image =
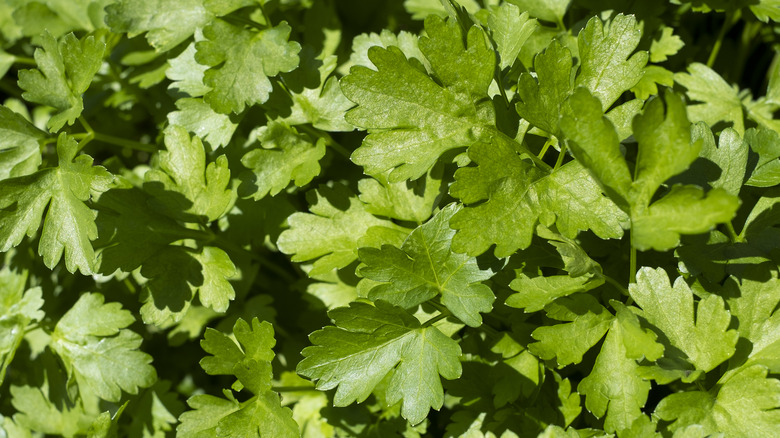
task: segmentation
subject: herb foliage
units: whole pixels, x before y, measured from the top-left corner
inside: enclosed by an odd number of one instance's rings
[[[777,51],[780,7],[776,1],[671,0],[667,2],[484,0],[337,1],[333,0],[49,0],[0,2],[2,102],[0,117],[0,437],[390,437],[765,437],[780,431],[780,311],[778,186],[780,175],[780,72]]]

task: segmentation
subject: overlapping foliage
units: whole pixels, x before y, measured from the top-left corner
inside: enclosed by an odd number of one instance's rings
[[[780,428],[780,230],[780,120],[779,6],[776,1],[412,0],[398,1],[264,0],[42,0],[0,2],[1,71],[0,148],[0,437],[376,437],[637,437],[773,436]]]

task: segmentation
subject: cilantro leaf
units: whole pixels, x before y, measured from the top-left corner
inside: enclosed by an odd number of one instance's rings
[[[83,202],[90,199],[92,193],[105,191],[112,177],[104,168],[92,165],[92,158],[86,155],[75,157],[79,147],[75,140],[63,133],[58,137],[57,148],[60,166],[41,170],[33,174],[4,180],[0,184],[0,251],[7,251],[20,243],[25,234],[32,237],[39,228],[47,206],[38,251],[47,267],[53,268],[60,260],[64,251],[66,268],[71,272],[78,270],[84,274],[92,274],[95,268],[95,254],[90,241],[97,237],[94,214]]]
[[[397,47],[405,56],[411,62],[419,62],[424,66],[426,71],[430,72],[430,64],[418,47],[418,36],[406,31],[402,31],[397,34],[395,34],[385,28],[380,34],[372,33],[359,35],[354,38],[352,44],[352,52],[350,55],[350,64],[355,65],[363,66],[377,71],[377,68],[370,59],[368,53],[370,48],[376,46],[387,49],[391,46]]]
[[[287,219],[290,229],[284,231],[279,237],[277,245],[282,252],[292,255],[292,261],[307,261],[317,259],[308,275],[314,276],[326,273],[334,269],[340,269],[357,259],[357,251],[360,246],[360,241],[370,229],[380,227],[392,230],[398,228],[393,222],[377,218],[366,210],[366,206],[344,186],[336,185],[333,189],[322,185],[319,189],[307,193],[311,213],[296,212]]]
[[[701,437],[719,432],[727,435],[744,436],[760,436],[773,434],[780,419],[778,396],[780,392],[780,381],[773,378],[767,378],[767,369],[759,365],[754,365],[738,373],[726,381],[721,383],[716,392],[692,391],[673,394],[661,400],[653,414],[662,420],[672,422],[668,428],[673,431],[692,425],[702,425]]]
[[[518,292],[509,296],[506,301],[507,306],[525,309],[525,312],[537,312],[558,298],[580,292],[584,292],[595,288],[604,283],[603,278],[588,276],[571,277],[567,275],[561,275],[529,277],[521,273],[509,284],[511,288]]]
[[[181,126],[210,144],[214,149],[228,145],[238,125],[238,121],[228,115],[215,112],[210,106],[201,99],[187,98],[181,98],[176,101],[176,106],[179,111],[170,112],[167,117],[170,124]]]
[[[435,327],[422,327],[418,320],[401,309],[379,301],[376,307],[360,302],[351,303],[349,308],[334,309],[329,313],[335,324],[310,334],[310,340],[314,345],[303,349],[304,360],[298,364],[297,371],[304,376],[317,380],[317,388],[324,390],[337,388],[334,398],[335,406],[345,406],[355,401],[361,402],[369,396],[382,379],[390,374],[386,394],[387,404],[392,405],[401,401],[401,415],[414,425],[426,417],[430,408],[439,409],[443,405],[444,398],[439,374],[446,379],[455,379],[461,375],[461,366],[458,358],[462,352],[457,343],[442,333]]]
[[[130,38],[145,33],[150,45],[158,52],[164,52],[172,49],[191,36],[197,29],[201,28],[211,21],[212,16],[205,8],[202,0],[120,0],[106,7],[106,23],[114,33],[127,33]]]
[[[674,35],[674,31],[673,27],[663,26],[661,27],[662,33],[658,38],[653,40],[649,51],[650,57],[650,61],[654,63],[663,62],[667,60],[669,56],[675,55],[685,44],[678,35]]]
[[[442,195],[443,188],[443,167],[435,166],[425,177],[412,181],[390,183],[381,174],[373,178],[368,178],[358,181],[359,195],[360,200],[366,204],[366,210],[375,215],[388,217],[405,221],[412,221],[421,224],[429,218]]]
[[[26,275],[16,275],[5,267],[0,273],[0,282],[3,286],[0,291],[0,384],[4,379],[8,368],[30,324],[43,319],[45,314],[41,309],[44,303],[41,287],[35,287],[25,291],[24,286]]]
[[[40,433],[70,437],[86,432],[92,418],[86,413],[82,405],[68,406],[69,405],[59,406],[47,397],[42,388],[25,385],[23,386],[10,386],[10,393],[12,397],[11,403],[17,411],[14,418],[19,428],[25,427],[26,435],[8,435],[15,438],[17,436],[26,438],[33,436],[30,432],[35,431]],[[4,429],[8,424],[2,424]],[[11,433],[13,429],[6,430]]]
[[[745,133],[745,139],[748,143],[752,152],[757,154],[758,158],[746,184],[747,185],[758,187],[769,187],[780,183],[780,154],[780,134],[771,129],[762,129],[750,128]]]
[[[257,201],[268,194],[274,196],[287,187],[290,182],[294,182],[296,186],[301,187],[307,184],[321,172],[319,161],[325,156],[325,141],[322,137],[314,140],[308,135],[299,132],[294,128],[283,122],[270,122],[265,126],[260,128],[257,132],[257,137],[262,147],[247,152],[241,160],[243,165],[252,170],[255,177],[252,197]]]
[[[20,115],[4,106],[0,106],[0,155],[0,180],[29,174],[37,170],[41,162],[40,142],[46,137],[46,133],[37,128]]]
[[[529,73],[522,73],[519,78],[517,92],[521,100],[516,105],[516,110],[519,115],[534,125],[554,135],[559,134],[559,121],[562,105],[573,89],[571,74],[573,59],[570,50],[562,45],[557,40],[553,40],[549,46],[534,59],[535,77]]]
[[[741,138],[733,128],[725,128],[720,134],[717,147],[711,130],[702,123],[697,123],[692,128],[692,141],[702,140],[702,148],[700,156],[715,163],[721,172],[709,185],[714,188],[721,188],[733,195],[739,195],[745,176],[749,153],[749,149],[747,141]]]
[[[197,135],[191,138],[184,127],[170,124],[164,131],[166,150],[159,152],[159,169],[153,169],[145,174],[144,188],[159,200],[158,207],[172,217],[189,222],[212,221],[224,215],[233,204],[235,197],[234,191],[229,187],[230,179],[227,158],[223,155],[207,165],[204,146]]]
[[[286,21],[274,27],[255,32],[228,23],[217,18],[203,29],[204,40],[196,43],[197,52],[195,56],[197,62],[210,67],[204,74],[204,83],[212,89],[203,96],[205,100],[218,113],[241,113],[246,106],[250,106],[267,101],[272,88],[269,78],[283,72],[290,72],[298,66],[300,46],[297,42],[288,42],[291,29]]]
[[[156,379],[156,372],[150,364],[151,356],[137,350],[141,343],[141,336],[125,328],[135,321],[129,311],[121,309],[120,303],[104,304],[103,295],[96,293],[87,293],[82,295],[73,307],[65,313],[56,325],[52,338],[52,348],[62,358],[69,375],[73,375],[78,383],[91,389],[96,395],[105,400],[115,402],[120,400],[122,390],[133,394],[137,393],[139,387],[149,387]]]
[[[642,34],[641,29],[634,16],[618,14],[609,22],[604,25],[598,17],[591,18],[578,36],[579,54],[581,58],[580,70],[575,81],[575,86],[585,86],[598,98],[605,110],[611,106],[623,92],[637,84],[643,75],[643,68],[647,62],[648,56],[646,52],[642,51],[634,54]]]
[[[654,269],[644,266],[637,274],[636,283],[629,284],[629,292],[631,296],[642,309],[642,315],[663,333],[668,342],[684,354],[684,358],[691,362],[697,369],[706,372],[711,370],[734,354],[738,333],[734,330],[728,330],[731,318],[730,313],[724,307],[724,300],[716,295],[710,295],[700,301],[696,309],[696,315],[694,319],[694,310],[693,293],[681,277],[676,280],[672,286],[666,273],[662,268]]]
[[[674,77],[675,81],[687,89],[687,96],[693,100],[701,103],[688,106],[688,111],[694,121],[703,121],[711,126],[721,121],[732,123],[735,130],[741,135],[745,130],[743,116],[742,103],[738,93],[738,89],[730,85],[716,72],[705,65],[698,63],[692,63],[687,67],[688,73],[676,73]]]
[[[190,97],[201,97],[212,89],[203,83],[205,71],[210,67],[198,63],[195,58],[197,53],[195,45],[197,43],[193,42],[177,56],[168,60],[169,67],[165,72],[166,77],[173,82],[167,88],[186,94]],[[195,38],[202,41],[202,38]]]
[[[409,61],[399,49],[372,47],[367,54],[377,70],[356,66],[341,81],[341,88],[345,96],[358,105],[345,115],[348,122],[370,132],[361,145],[352,155],[352,160],[363,167],[370,176],[393,169],[388,178],[391,183],[418,178],[427,172],[445,152],[455,148],[468,146],[474,143],[479,135],[479,128],[493,124],[494,114],[487,98],[487,90],[493,78],[494,66],[494,52],[487,46],[482,30],[474,26],[469,31],[464,45],[459,25],[452,20],[445,21],[432,15],[425,23],[428,36],[420,39],[419,48],[430,63],[434,77],[429,76],[420,65]]]
[[[522,47],[537,27],[537,21],[529,18],[529,14],[527,9],[523,9],[524,13],[520,13],[521,9],[511,3],[503,3],[499,6],[490,8],[487,23],[492,37],[496,44],[499,57],[499,68],[502,70],[513,65]]]
[[[560,23],[568,8],[572,0],[555,0],[543,2],[540,2],[532,0],[509,0],[509,2],[519,6],[521,10],[527,11],[533,16],[546,21],[554,23]]]
[[[575,237],[580,231],[590,229],[601,238],[619,238],[623,234],[622,225],[627,222],[627,218],[614,203],[602,195],[601,190],[585,169],[576,162],[569,163],[546,175],[516,153],[507,141],[497,138],[491,143],[478,143],[469,148],[469,157],[479,166],[460,168],[455,175],[455,181],[449,192],[467,205],[488,199],[477,205],[469,205],[454,216],[450,226],[459,231],[452,242],[456,251],[464,251],[471,255],[480,255],[492,244],[496,245],[495,253],[496,257],[506,257],[518,249],[529,247],[535,226],[539,222],[547,226],[555,223],[561,233],[568,237]]]
[[[592,296],[583,294],[560,298],[546,306],[545,311],[549,318],[567,323],[548,326],[540,326],[533,331],[532,336],[538,341],[528,345],[528,349],[533,353],[543,359],[549,360],[555,357],[559,367],[574,363],[578,363],[582,360],[582,356],[600,340],[608,330],[613,318],[612,314],[595,300]]]
[[[490,312],[495,297],[489,287],[480,282],[492,277],[492,271],[480,269],[475,258],[464,254],[454,253],[450,247],[451,238],[456,233],[447,225],[458,209],[456,204],[450,204],[430,220],[414,230],[404,242],[400,249],[390,245],[383,245],[381,249],[363,248],[357,253],[365,265],[359,269],[358,274],[380,283],[370,290],[368,297],[372,300],[380,299],[407,309],[414,307],[441,294],[441,301],[455,316],[468,325],[477,327],[483,322],[480,313]]]
[[[56,132],[66,124],[71,125],[81,114],[83,110],[82,94],[86,91],[95,75],[102,64],[105,44],[93,35],[86,36],[79,41],[71,32],[58,41],[46,31],[41,37],[41,47],[36,49],[34,54],[38,69],[34,70],[23,70],[19,72],[19,87],[25,91],[22,95],[26,100],[54,107],[58,112],[49,119],[47,126],[51,132]]]
[[[253,397],[246,401],[240,403],[229,391],[225,391],[226,398],[219,398],[206,394],[196,395],[190,398],[186,403],[195,410],[184,412],[179,418],[181,422],[177,429],[177,436],[184,438],[196,438],[208,436],[225,438],[243,436],[278,437],[283,438],[299,436],[298,426],[293,419],[290,409],[280,407],[280,400],[278,395],[269,391]]]

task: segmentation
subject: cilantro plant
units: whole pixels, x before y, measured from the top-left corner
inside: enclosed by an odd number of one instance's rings
[[[0,437],[531,437],[768,437],[780,434],[780,118],[780,6],[777,1],[451,0],[11,0],[0,2],[0,252]]]

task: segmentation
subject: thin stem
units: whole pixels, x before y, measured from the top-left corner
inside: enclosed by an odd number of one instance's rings
[[[501,75],[500,71],[496,65],[496,72],[495,77],[501,95],[504,101],[507,108],[510,108],[510,102],[507,95],[503,85],[503,79]]]
[[[547,164],[534,154],[529,151],[524,145],[520,144],[512,138],[511,138],[499,130],[494,128],[490,129],[491,134],[496,134],[505,141],[520,145],[520,152],[521,152],[533,161],[536,166],[545,171],[549,173],[553,171],[552,167]],[[515,148],[516,150],[519,148]]]
[[[712,67],[718,55],[722,45],[722,43],[728,30],[735,24],[739,17],[738,12],[726,12],[726,16],[717,38],[714,44],[711,52],[707,62],[707,67]]]
[[[88,134],[89,132],[90,134],[95,132],[94,130],[89,123],[83,116],[79,116],[78,119],[80,123]]]
[[[424,323],[423,323],[422,327],[429,327],[436,323],[437,322],[450,316],[452,315],[450,314],[440,313],[440,314],[428,320]]]
[[[310,126],[306,125],[297,125],[296,128],[316,138],[323,138],[328,146],[344,157],[349,159],[351,154],[346,148],[331,137],[327,132],[318,130]]]
[[[537,157],[542,160],[547,151],[553,143],[553,141],[552,137],[549,137],[543,146],[543,147]]]
[[[631,242],[630,249],[630,256],[629,265],[630,273],[629,284],[636,282],[637,262],[637,253],[636,249]]]
[[[565,157],[567,150],[566,145],[565,143],[561,144],[561,145],[559,154],[554,167],[553,170],[557,170],[562,164]]]
[[[732,243],[742,242],[743,239],[737,234],[731,221],[729,221],[725,223],[726,229],[729,235],[730,239]]]
[[[134,150],[152,153],[156,152],[159,149],[154,145],[125,139],[105,134],[94,132],[94,139],[102,142],[124,147]]]
[[[628,291],[625,287],[612,277],[605,275],[602,274],[602,278],[604,278],[605,282],[608,283],[614,287],[623,294],[625,295],[629,295]]]
[[[32,58],[28,57],[14,56],[14,63],[20,64],[27,65],[37,66],[37,62]]]

